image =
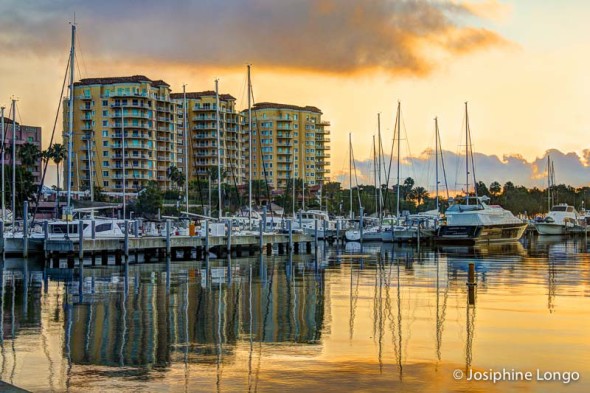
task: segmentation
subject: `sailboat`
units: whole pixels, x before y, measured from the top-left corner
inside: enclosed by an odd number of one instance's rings
[[[469,124],[468,107],[466,101],[465,106],[466,168],[466,195],[462,198],[456,198],[445,213],[446,223],[438,228],[435,240],[439,242],[445,242],[473,244],[479,242],[494,242],[517,241],[523,234],[528,224],[513,215],[510,211],[504,209],[500,206],[489,204],[490,197],[484,196],[478,196],[475,177],[474,162],[471,148],[471,138]],[[469,188],[469,181],[470,169],[469,164],[470,158],[473,176],[474,196],[470,195]]]
[[[541,220],[534,223],[535,228],[540,235],[562,235],[566,234],[568,230],[573,230],[576,226],[585,229],[585,218],[572,206],[562,203],[552,206],[553,201],[551,191],[555,181],[555,175],[553,163],[549,155],[547,158],[547,165],[548,169],[547,173],[548,185],[547,191],[548,195],[548,215]]]

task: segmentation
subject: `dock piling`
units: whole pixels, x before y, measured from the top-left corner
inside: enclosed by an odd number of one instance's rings
[[[473,263],[469,263],[468,278],[467,287],[468,285],[468,304],[470,305],[474,305],[475,303],[475,289],[477,284],[475,280],[475,264]]]
[[[79,250],[79,259],[82,260],[83,258],[84,253],[83,244],[83,221],[81,220],[79,220],[78,225],[79,245],[78,244]]]
[[[5,241],[4,234],[4,222],[2,221],[0,221],[0,250],[2,254],[3,256],[5,248],[4,245]]]
[[[129,223],[127,219],[125,219],[124,224],[124,231],[125,229],[124,238],[124,252],[126,263],[129,256],[129,229],[128,227]]]
[[[293,241],[292,220],[287,220],[288,232],[289,236],[288,245],[288,249],[290,252],[293,251]]]
[[[29,238],[28,229],[28,201],[24,201],[23,214],[23,258],[27,258],[28,256],[28,242]]]
[[[168,257],[171,253],[171,243],[170,239],[171,235],[171,223],[169,219],[167,219],[166,222],[166,254]]]

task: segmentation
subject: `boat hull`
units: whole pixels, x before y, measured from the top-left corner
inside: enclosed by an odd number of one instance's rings
[[[535,223],[535,228],[540,235],[562,235],[566,234],[566,229],[564,225],[552,223]]]
[[[445,243],[468,244],[473,244],[483,242],[502,242],[517,241],[522,237],[527,226],[526,222],[521,224],[511,224],[472,226],[450,226],[444,225],[439,228],[435,237],[435,242]]]

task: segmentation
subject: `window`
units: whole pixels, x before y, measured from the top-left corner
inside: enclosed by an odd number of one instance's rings
[[[103,187],[109,187],[109,181],[103,181]]]
[[[102,126],[104,127],[108,127],[108,120],[103,120],[102,122]]]
[[[108,105],[108,100],[103,100],[102,102],[102,106],[103,106],[107,107]]]
[[[103,157],[109,157],[109,152],[107,151],[103,151]]]
[[[104,117],[108,117],[109,115],[109,111],[107,110],[103,110],[102,112],[102,116]]]
[[[104,177],[109,177],[109,171],[104,171],[102,172],[103,176]]]
[[[96,225],[95,230],[97,233],[111,230],[112,224],[110,223],[104,223],[102,224]]]
[[[109,161],[103,161],[102,165],[104,166],[102,167],[109,167],[110,165],[109,166]]]

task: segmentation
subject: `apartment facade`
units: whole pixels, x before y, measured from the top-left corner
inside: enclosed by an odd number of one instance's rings
[[[5,127],[4,134],[4,146],[6,146],[7,150],[5,154],[5,160],[3,164],[8,165],[12,165],[12,155],[10,152],[13,142],[13,130],[15,125],[16,131],[15,135],[16,139],[15,143],[16,147],[16,165],[19,166],[23,165],[19,157],[18,152],[21,146],[28,143],[36,146],[40,152],[42,148],[42,127],[22,125],[17,122],[15,124],[12,119],[4,116],[4,123]],[[38,157],[33,165],[26,168],[32,175],[35,184],[39,184],[41,180],[42,170],[42,161],[41,157]]]
[[[219,126],[219,142],[220,146],[219,153],[221,166],[222,181],[231,184],[242,184],[247,181],[244,175],[244,159],[242,149],[242,143],[241,114],[236,109],[236,99],[229,94],[219,94],[219,111],[217,111],[217,97],[214,91],[186,92],[187,110],[187,124],[189,139],[188,147],[189,159],[189,180],[200,178],[206,180],[211,173],[216,179],[218,158],[217,131]],[[178,105],[179,130],[184,133],[183,109],[184,93],[173,93],[170,98]],[[219,125],[217,118],[219,112]],[[184,171],[184,167],[180,168]]]
[[[293,178],[304,179],[306,185],[318,185],[330,180],[329,175],[329,147],[330,123],[322,119],[322,110],[312,106],[299,106],[264,102],[255,104],[252,108],[252,175],[254,180],[265,180],[274,188],[284,189]],[[249,131],[248,110],[243,110],[243,123],[244,134],[243,150],[246,160],[249,155]],[[245,171],[247,176],[248,169],[246,165]]]
[[[93,182],[106,192],[119,193],[123,191],[123,170],[125,170],[126,192],[137,192],[151,181],[156,181],[161,188],[169,188],[171,183],[167,175],[169,167],[174,166],[182,167],[182,157],[177,154],[182,151],[183,135],[178,128],[177,105],[171,98],[169,85],[161,80],[152,80],[142,75],[124,77],[82,79],[74,84],[74,106],[72,190],[87,190],[90,183],[90,168],[92,167]],[[69,102],[64,100],[64,130],[68,130],[68,120]],[[64,143],[67,147],[67,131],[64,131]],[[125,150],[125,169],[123,169],[123,150]]]

